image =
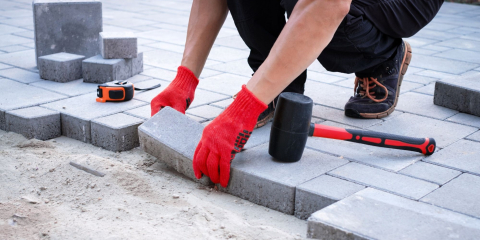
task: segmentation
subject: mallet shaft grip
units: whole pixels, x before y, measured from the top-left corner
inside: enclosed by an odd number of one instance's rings
[[[381,147],[405,150],[419,152],[425,155],[431,155],[435,151],[436,145],[434,138],[416,138],[403,136],[370,131],[346,129],[311,123],[309,134],[311,136],[343,140],[369,145]]]

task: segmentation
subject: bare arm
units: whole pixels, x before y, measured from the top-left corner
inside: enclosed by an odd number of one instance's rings
[[[351,0],[299,0],[295,7],[289,20],[274,45],[267,58],[252,78],[247,84],[247,88],[264,103],[268,104],[316,59],[332,39],[335,32],[339,25],[350,9]]]
[[[225,20],[228,13],[227,0],[194,0],[193,2],[189,20],[186,43],[181,65],[189,68],[194,73],[196,77],[199,77],[207,59],[208,55],[219,32]]]

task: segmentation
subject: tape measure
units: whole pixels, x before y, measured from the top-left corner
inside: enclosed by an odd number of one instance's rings
[[[131,100],[134,96],[134,90],[143,91],[151,90],[157,88],[161,86],[161,84],[155,85],[149,88],[135,88],[132,82],[125,81],[115,81],[99,85],[98,85],[96,102],[118,102],[127,101]]]

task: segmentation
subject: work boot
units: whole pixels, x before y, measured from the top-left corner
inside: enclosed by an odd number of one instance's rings
[[[354,91],[355,95],[349,99],[345,106],[345,115],[349,117],[358,118],[366,118],[373,119],[386,117],[392,113],[397,105],[402,81],[412,57],[412,51],[408,42],[403,41],[398,48],[395,55],[390,59],[371,70],[356,74]]]
[[[274,114],[275,110],[276,102],[278,100],[278,96],[269,104],[268,105],[267,109],[260,114],[257,120],[257,122],[254,128],[255,129],[262,127],[268,123],[269,121],[273,119]],[[236,94],[231,98],[235,99],[237,95]]]

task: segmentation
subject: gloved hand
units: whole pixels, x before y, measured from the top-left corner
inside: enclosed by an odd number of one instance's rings
[[[194,99],[194,93],[199,81],[193,73],[187,67],[181,66],[177,69],[177,74],[175,78],[169,85],[169,86],[156,96],[151,102],[151,116],[155,115],[159,111],[164,107],[169,106],[184,114]]]
[[[236,153],[240,152],[243,148],[251,134],[257,121],[258,116],[267,108],[267,105],[261,101],[243,85],[241,90],[231,105],[208,125],[204,130],[200,141],[195,151],[193,162],[193,167],[195,175],[198,179],[202,177],[202,173],[210,177],[212,183],[220,183],[223,187],[227,187],[230,176],[230,163],[234,158]]]

